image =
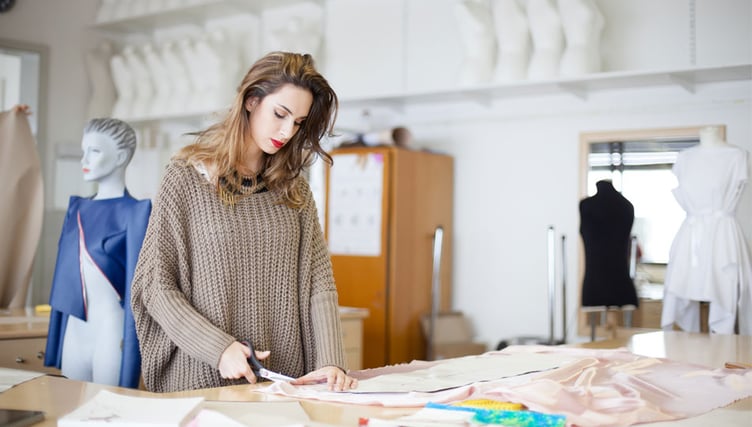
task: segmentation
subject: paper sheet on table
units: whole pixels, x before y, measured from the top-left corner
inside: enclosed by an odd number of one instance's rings
[[[14,386],[46,374],[44,373],[6,368],[0,368],[0,393]]]
[[[478,382],[498,379],[556,368],[569,360],[557,354],[511,354],[509,355],[475,356],[449,359],[428,368],[405,373],[389,374],[359,381],[358,387],[351,393],[393,393],[416,392],[433,392],[457,387]]]
[[[204,403],[204,409],[195,419],[195,427],[214,427],[218,426],[229,427],[245,426],[250,427],[296,427],[311,426],[310,418],[298,401],[262,402],[228,402],[212,401]]]

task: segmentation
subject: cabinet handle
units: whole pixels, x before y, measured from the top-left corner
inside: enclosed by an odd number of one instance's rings
[[[21,356],[17,356],[15,360],[17,364],[18,363],[25,363],[25,359]]]
[[[43,359],[45,355],[45,352],[43,351],[39,351],[36,356],[37,359]]]

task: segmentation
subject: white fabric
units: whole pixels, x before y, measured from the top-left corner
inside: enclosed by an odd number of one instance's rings
[[[734,321],[739,303],[744,308],[752,305],[750,290],[752,273],[752,264],[743,234],[734,216],[736,207],[747,179],[747,152],[733,145],[711,147],[697,146],[680,152],[673,169],[680,185],[674,191],[674,196],[687,215],[676,235],[671,248],[665,281],[664,300],[661,324],[664,329],[671,328],[674,322],[683,329],[690,331],[699,331],[697,305],[688,301],[708,301],[711,305],[708,324],[711,332],[724,333],[734,333]],[[740,333],[747,335],[752,334],[751,322],[752,313],[750,309],[739,309]]]

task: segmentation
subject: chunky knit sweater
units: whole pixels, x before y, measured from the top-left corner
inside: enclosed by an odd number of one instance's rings
[[[218,367],[221,354],[233,341],[250,340],[257,350],[271,350],[271,355],[263,362],[267,368],[295,377],[325,366],[332,365],[345,368],[337,295],[329,256],[310,189],[304,178],[297,178],[306,200],[302,208],[294,209],[278,203],[279,195],[273,191],[257,192],[239,200],[234,207],[222,204],[213,185],[185,162],[176,160],[169,164],[155,201],[133,281],[131,302],[141,351],[144,384],[149,391],[166,392],[248,383],[244,380],[221,379]]]

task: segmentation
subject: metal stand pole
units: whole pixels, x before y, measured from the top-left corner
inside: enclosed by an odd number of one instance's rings
[[[440,307],[440,296],[441,286],[440,282],[441,262],[441,257],[443,238],[443,228],[439,226],[435,229],[433,243],[433,257],[432,280],[432,301],[429,326],[428,338],[427,360],[434,360],[435,340],[435,329],[437,322],[438,315]]]

